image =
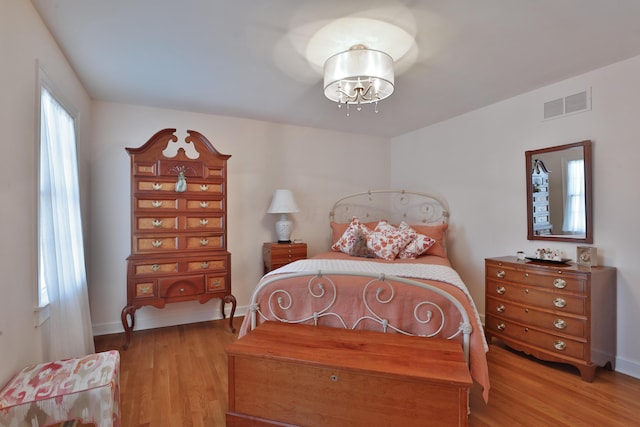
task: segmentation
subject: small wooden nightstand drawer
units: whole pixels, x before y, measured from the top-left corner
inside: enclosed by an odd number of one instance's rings
[[[306,259],[307,257],[307,247],[306,243],[289,243],[291,244],[273,243],[268,242],[263,244],[263,250],[264,270],[265,274],[268,272],[297,260]]]

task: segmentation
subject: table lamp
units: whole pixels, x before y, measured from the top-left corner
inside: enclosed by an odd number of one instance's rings
[[[286,214],[291,213],[298,212],[299,210],[294,200],[292,192],[287,189],[276,189],[273,196],[271,204],[267,212],[270,213],[280,214],[280,218],[276,223],[276,232],[278,243],[291,243],[290,238],[293,224]]]

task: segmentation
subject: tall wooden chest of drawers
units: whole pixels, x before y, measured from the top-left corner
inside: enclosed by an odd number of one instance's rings
[[[609,364],[611,368],[615,368],[616,336],[616,269],[611,267],[584,267],[573,264],[544,264],[540,262],[522,261],[512,257],[485,259],[486,281],[486,335],[489,343],[495,336],[511,347],[544,360],[571,364],[579,369],[582,379],[589,382],[593,381],[597,367]]]
[[[308,325],[265,322],[226,348],[229,358],[229,405],[226,420],[227,427],[254,426],[369,426],[468,426],[468,391],[472,381],[460,343],[452,340]]]
[[[225,303],[231,303],[230,327],[234,331],[233,322],[236,302],[231,292],[230,267],[230,254],[227,250],[227,212],[226,165],[229,155],[220,154],[202,134],[189,130],[183,141],[179,141],[174,129],[165,129],[158,132],[139,148],[127,148],[131,162],[131,254],[127,259],[127,305],[123,308],[121,316],[125,334],[125,349],[130,344],[131,331],[135,325],[135,310],[146,305],[162,308],[168,303],[195,300],[204,303],[214,298],[221,298],[223,318]]]

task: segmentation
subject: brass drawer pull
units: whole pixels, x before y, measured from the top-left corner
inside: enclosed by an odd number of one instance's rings
[[[562,319],[555,319],[553,323],[555,328],[560,329],[565,329],[567,326],[567,322]]]
[[[500,323],[498,324],[497,325],[497,329],[500,331],[504,331],[506,327],[504,323]]]
[[[558,288],[559,289],[564,289],[566,286],[566,282],[564,279],[556,278],[553,282],[554,287]]]
[[[200,245],[203,246],[207,246],[209,242],[209,240],[207,239],[200,239]]]
[[[163,185],[160,183],[155,183],[153,184],[152,185],[152,189],[157,191],[162,189]]]
[[[553,304],[555,307],[562,308],[566,306],[567,304],[565,299],[558,297],[553,300]]]
[[[556,340],[553,345],[556,350],[562,351],[566,349],[566,345],[565,342],[560,340]]]
[[[180,291],[182,293],[186,290],[184,288],[180,288],[179,292]]]
[[[201,219],[199,220],[201,221],[199,221],[202,226],[204,226],[208,224],[209,220],[207,219],[203,219],[205,218]]]
[[[161,207],[163,203],[164,202],[160,201],[155,200],[157,201],[152,201],[152,206],[155,208],[159,208]]]
[[[160,227],[162,225],[163,221],[158,219],[154,219],[152,222],[152,225],[155,227]]]
[[[201,201],[200,203],[200,207],[203,208],[207,208],[209,204],[209,202],[205,201]]]
[[[158,264],[154,264],[151,266],[151,270],[154,272],[156,272],[160,270],[160,265]]]
[[[200,190],[203,191],[207,191],[209,187],[209,185],[203,184],[201,185],[200,186]]]
[[[505,311],[505,306],[501,304],[496,307],[497,312],[502,313]]]
[[[202,262],[201,264],[201,268],[204,269],[210,268],[209,267],[209,262]]]
[[[162,240],[155,240],[152,242],[152,246],[156,248],[158,248],[162,246],[163,242]]]
[[[502,287],[504,286],[499,286],[501,287],[496,288],[496,292],[501,295],[505,294],[506,292],[506,288]]]
[[[506,272],[503,270],[499,270],[496,274],[497,277],[500,278],[504,278],[506,276]]]

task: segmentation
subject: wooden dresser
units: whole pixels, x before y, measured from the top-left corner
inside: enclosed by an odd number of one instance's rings
[[[264,274],[297,260],[306,259],[307,257],[307,243],[274,243],[268,242],[263,244],[263,252]]]
[[[230,327],[234,331],[233,322],[237,302],[231,293],[230,267],[230,254],[227,250],[227,212],[226,165],[229,155],[220,154],[203,135],[190,129],[183,141],[179,141],[174,129],[165,129],[158,132],[139,148],[127,148],[131,162],[131,254],[127,259],[127,304],[122,311],[121,318],[125,333],[125,350],[129,345],[137,308],[149,305],[161,309],[168,303],[197,300],[202,304],[214,298],[222,299],[222,317],[225,303],[231,303]]]
[[[459,343],[443,339],[434,339],[379,332],[361,331],[307,325],[266,322],[226,348],[229,360],[229,405],[227,415],[227,427],[242,426],[294,425],[339,427],[344,426],[466,426],[468,422],[468,391],[472,381]]]
[[[572,264],[548,264],[532,261],[520,261],[511,256],[485,259],[486,281],[486,335],[489,343],[495,336],[511,347],[544,360],[571,364],[579,369],[582,379],[589,382],[593,381],[597,366],[609,365],[613,369],[615,365],[616,339],[616,269],[611,267],[583,267]]]

